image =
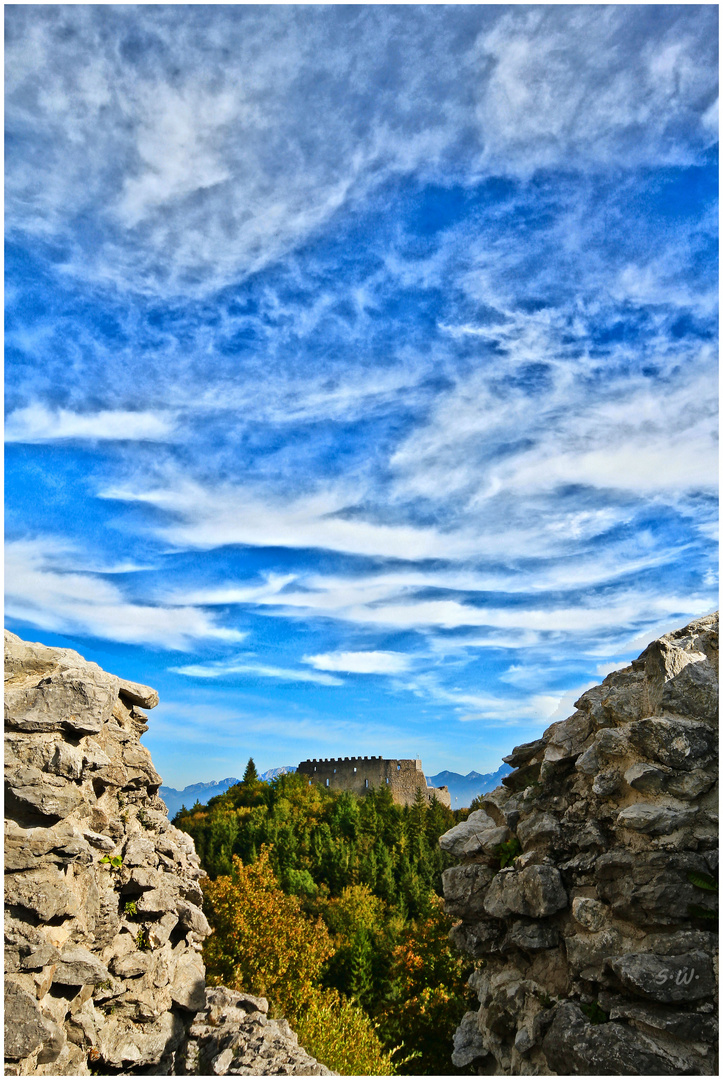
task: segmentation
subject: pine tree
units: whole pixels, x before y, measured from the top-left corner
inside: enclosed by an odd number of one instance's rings
[[[242,781],[243,784],[248,785],[255,782],[259,779],[257,771],[253,758],[250,757],[247,764]]]
[[[368,932],[364,929],[359,929],[353,936],[351,943],[349,989],[352,999],[362,1005],[366,1005],[373,989],[372,972],[372,947]]]

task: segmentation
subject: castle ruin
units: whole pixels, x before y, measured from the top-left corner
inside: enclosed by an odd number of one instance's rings
[[[347,791],[357,795],[363,795],[373,788],[388,786],[396,803],[409,806],[414,803],[417,791],[421,790],[429,803],[434,798],[443,805],[451,807],[451,800],[447,786],[433,788],[428,786],[420,759],[384,759],[380,757],[347,757],[334,759],[311,759],[300,763],[296,772],[309,777],[309,783],[317,783],[331,790]]]

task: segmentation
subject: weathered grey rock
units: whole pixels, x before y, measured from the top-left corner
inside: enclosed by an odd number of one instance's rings
[[[518,745],[511,754],[501,760],[509,764],[515,769],[527,763],[531,760],[544,752],[546,744],[546,739],[539,739],[529,743]]]
[[[628,738],[633,746],[652,762],[657,762],[672,769],[688,771],[708,764],[717,752],[717,741],[715,731],[707,725],[688,720],[666,716],[643,719],[629,726]]]
[[[692,952],[684,955],[662,956],[653,953],[633,954],[610,960],[608,964],[624,985],[638,995],[663,1003],[688,1002],[710,997],[715,993],[716,985],[712,961],[708,954],[701,952]]]
[[[543,1041],[542,1048],[547,1065],[557,1074],[606,1075],[673,1075],[678,1073],[674,1061],[641,1034],[620,1023],[591,1024],[576,1004],[566,1003],[557,1008],[553,1023]]]
[[[500,844],[510,839],[511,834],[507,826],[497,826],[494,820],[483,810],[472,811],[468,818],[441,836],[439,840],[440,847],[456,856],[483,854],[492,855]]]
[[[76,986],[94,985],[107,981],[111,975],[106,967],[91,953],[86,949],[79,947],[75,947],[63,951],[56,966],[54,981],[65,985]]]
[[[79,829],[66,821],[60,821],[50,828],[34,827],[27,827],[10,819],[5,820],[5,870],[9,871],[31,869],[39,869],[41,865],[49,863],[65,864],[79,860],[88,861],[92,858],[88,844]]]
[[[529,816],[519,822],[516,831],[517,837],[526,848],[534,847],[541,843],[545,844],[557,841],[561,834],[560,824],[556,817],[548,813],[537,813]]]
[[[205,1010],[197,1013],[186,1043],[180,1053],[179,1071],[191,1075],[332,1075],[329,1070],[306,1053],[298,1044],[298,1040],[285,1021],[271,1020],[266,1015],[268,1007],[266,1000],[218,987],[207,989]]]
[[[16,981],[10,977],[6,977],[4,1001],[4,1039],[5,1057],[13,1061],[31,1058],[40,1063],[51,1061],[58,1056],[63,1040],[61,1031],[51,1019],[43,1014],[36,999],[20,987]]]
[[[59,786],[49,783],[43,783],[39,773],[38,782],[32,783],[8,785],[8,794],[25,809],[47,817],[54,817],[65,818],[81,805],[83,801],[82,791],[73,786]]]
[[[502,870],[495,878],[487,891],[483,908],[490,917],[501,918],[514,914],[543,918],[553,914],[567,906],[568,900],[559,871],[555,867],[534,865],[518,871],[513,869]]]
[[[495,871],[490,867],[476,863],[449,868],[443,872],[443,883],[445,899],[445,909],[448,914],[454,917],[465,915],[468,919],[472,917],[480,917],[484,915],[484,901],[486,886],[494,879]]]
[[[467,1012],[463,1018],[455,1033],[452,1057],[452,1063],[459,1068],[464,1068],[480,1058],[487,1057],[488,1053],[484,1045],[483,1039],[477,1024],[478,1016],[476,1012]]]
[[[609,923],[609,910],[601,903],[593,898],[583,897],[574,897],[571,907],[574,919],[589,931],[600,931]]]
[[[584,693],[577,701],[575,713],[505,759],[517,769],[483,803],[487,827],[507,825],[522,848],[510,867],[489,878],[491,860],[482,846],[465,845],[480,826],[461,824],[448,834],[447,848],[462,862],[442,877],[449,912],[460,920],[449,933],[454,946],[485,962],[468,980],[479,996],[480,1010],[466,1017],[454,1047],[474,1044],[475,1029],[486,1056],[464,1056],[465,1066],[485,1075],[614,1074],[710,1075],[717,1072],[714,1004],[717,939],[709,928],[717,909],[717,895],[702,886],[717,869],[717,707],[718,615],[697,621],[652,643],[636,661]]]
[[[711,894],[698,890],[688,879],[689,873],[707,873],[707,865],[702,857],[692,852],[645,851],[633,853],[621,848],[598,857],[595,867],[595,880],[599,896],[611,906],[613,914],[635,923],[646,922],[672,924],[690,920],[689,907],[694,904],[713,909],[717,904]]]
[[[559,942],[559,932],[556,925],[545,922],[530,922],[516,921],[511,926],[504,940],[504,947],[514,946],[525,950],[532,951],[554,948]]]
[[[186,901],[179,900],[176,906],[176,908],[181,924],[188,930],[194,932],[204,939],[210,932],[210,927],[206,918],[202,911],[194,905]]]
[[[173,1001],[182,1008],[195,1013],[205,1007],[205,973],[203,964],[199,955],[193,952],[183,954],[177,963],[173,980],[170,991]]]
[[[622,777],[618,769],[614,768],[609,768],[598,773],[593,782],[592,790],[595,795],[602,796],[609,796],[615,794],[620,788],[622,781]]]
[[[205,974],[199,948],[210,927],[201,909],[200,867],[191,838],[170,825],[156,791],[161,781],[148,752],[138,741],[148,724],[137,706],[153,707],[158,697],[150,688],[116,679],[74,652],[27,643],[6,632],[5,876],[6,920],[6,1071],[7,1075],[173,1074],[183,1070],[181,1051],[196,1010],[206,1008]],[[268,1021],[265,1000],[218,990],[244,1019],[243,1032],[224,1020],[224,1045],[216,1046],[214,1072],[226,1061],[232,1074],[327,1073],[301,1049],[285,1021]]]
[[[676,1039],[696,1043],[715,1045],[718,1038],[718,1023],[715,1015],[684,1011],[655,1004],[631,1002],[613,995],[602,994],[601,1005],[608,1010],[611,1020],[621,1019],[630,1020],[641,1030],[655,1030],[669,1034]]]
[[[70,672],[48,675],[37,686],[7,689],[5,696],[5,724],[12,730],[32,732],[66,732],[75,736],[97,733],[110,717],[117,692],[115,680],[101,672],[93,673],[88,666],[79,677],[73,678]]]
[[[486,920],[470,924],[461,922],[453,926],[449,932],[449,938],[459,951],[467,953],[477,959],[499,950],[505,936],[505,924],[497,920]]]
[[[73,890],[66,884],[62,875],[49,866],[7,875],[5,881],[5,904],[23,907],[33,912],[44,921],[63,916],[76,916],[80,909],[80,901]]]
[[[165,1054],[178,1048],[182,1043],[186,1029],[185,1024],[180,1015],[174,1012],[166,1012],[157,1021],[140,1026],[131,1020],[111,1017],[98,1033],[98,1049],[103,1060],[109,1065],[116,1068],[158,1064]]]
[[[578,711],[567,719],[552,725],[545,734],[545,742],[544,761],[553,762],[572,757],[577,757],[586,747],[586,743],[592,731],[593,725],[590,717],[582,711]]]
[[[638,802],[624,809],[618,814],[617,823],[619,827],[631,829],[651,835],[667,835],[689,824],[695,816],[695,810],[687,808],[683,809],[667,806],[663,804]]]
[[[141,706],[143,708],[152,709],[158,705],[159,701],[158,693],[153,689],[145,685],[120,679],[118,688],[121,698],[132,704]]]

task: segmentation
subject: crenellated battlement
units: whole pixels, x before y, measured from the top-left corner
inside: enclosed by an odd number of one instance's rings
[[[450,799],[447,788],[428,788],[422,767],[422,759],[385,759],[380,756],[347,756],[334,758],[309,759],[300,763],[297,769],[298,773],[309,777],[309,783],[315,783],[333,790],[343,790],[362,795],[377,787],[388,786],[396,803],[407,804],[414,802],[417,791],[421,789],[430,801],[434,797],[449,807]]]

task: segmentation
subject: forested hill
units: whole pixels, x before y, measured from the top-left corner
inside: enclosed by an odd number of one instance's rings
[[[169,818],[173,819],[176,813],[183,807],[190,808],[198,803],[205,804],[212,798],[225,792],[232,786],[241,782],[238,777],[229,777],[219,781],[200,782],[186,786],[184,789],[176,789],[162,784],[158,792],[166,804]],[[295,766],[284,766],[270,769],[258,777],[264,781],[270,781],[276,776],[288,772],[295,772]]]
[[[179,813],[173,823],[193,836],[198,854],[211,879],[206,888],[205,909],[216,932],[205,956],[210,976],[226,980],[234,975],[249,992],[263,992],[291,1015],[294,1009],[293,978],[288,972],[275,983],[268,966],[280,965],[282,930],[266,945],[258,936],[259,917],[249,907],[261,889],[268,907],[282,908],[284,896],[294,903],[297,916],[328,938],[328,948],[318,972],[318,989],[336,992],[362,1010],[385,1053],[404,1043],[389,1067],[399,1072],[441,1074],[455,1071],[449,1060],[453,1031],[470,1005],[465,981],[471,969],[451,948],[447,935],[452,921],[442,912],[442,871],[454,861],[438,845],[438,837],[468,813],[459,814],[420,795],[414,806],[398,806],[384,787],[361,797],[327,790],[291,773],[265,783],[251,777],[211,800],[207,806]],[[353,1072],[375,1071],[356,1060]],[[295,940],[306,932],[299,923]],[[239,940],[245,941],[244,949],[235,953]]]

